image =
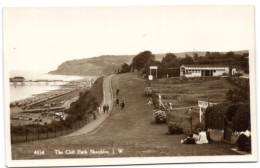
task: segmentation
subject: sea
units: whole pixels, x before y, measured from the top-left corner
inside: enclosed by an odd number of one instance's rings
[[[24,85],[18,83],[15,85],[10,83],[10,102],[15,102],[13,101],[21,100],[27,98],[32,97],[36,94],[38,94],[58,89],[61,87],[59,86],[66,83],[62,82],[52,82],[48,83],[44,82],[41,82],[37,84],[22,84]],[[81,76],[61,75],[56,75],[48,74],[47,72],[39,71],[24,71],[26,70],[20,71],[16,70],[14,71],[10,71],[10,78],[17,77],[15,76],[20,76],[24,77],[26,81],[33,80],[31,81],[40,80],[60,80],[67,81],[78,80],[84,78],[86,78],[86,76]]]

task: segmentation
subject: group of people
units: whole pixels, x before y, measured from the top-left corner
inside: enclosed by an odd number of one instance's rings
[[[114,105],[117,106],[115,105],[120,105],[122,111],[125,107],[125,98],[121,98],[121,99],[120,101],[118,97],[117,98],[114,98]],[[118,96],[119,94],[119,89],[116,90],[116,95]]]
[[[104,113],[109,111],[109,105],[108,104],[104,104],[103,107],[103,111]]]
[[[114,105],[117,106],[115,105],[120,105],[122,111],[125,107],[125,98],[121,98],[121,100],[118,99],[120,98],[114,98]]]
[[[207,144],[212,142],[211,137],[210,139],[209,133],[205,130],[203,130],[199,128],[192,134],[188,134],[190,135],[185,139],[180,141],[182,142],[180,143],[187,144]]]

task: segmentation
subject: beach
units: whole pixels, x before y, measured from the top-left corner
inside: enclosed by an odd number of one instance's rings
[[[69,79],[64,78],[62,78],[66,80],[60,80],[58,77],[58,80],[53,82],[53,80],[56,75],[43,75],[54,77],[48,82],[36,82],[31,80],[21,83],[10,83],[10,91],[14,86],[16,90],[20,90],[24,89],[25,91],[11,92],[11,94],[17,94],[18,100],[12,99],[16,101],[10,101],[10,110],[11,124],[14,126],[20,125],[37,123],[42,125],[51,123],[53,121],[58,121],[67,117],[64,111],[69,108],[71,103],[77,101],[79,94],[89,89],[94,81],[95,81],[96,77],[88,77],[90,76],[82,77],[75,77],[76,80],[64,81]],[[25,92],[25,95],[19,95]],[[70,76],[69,77],[70,79],[74,79]]]

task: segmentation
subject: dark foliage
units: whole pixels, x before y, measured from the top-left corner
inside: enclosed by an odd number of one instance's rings
[[[142,52],[135,56],[132,61],[132,67],[133,67],[138,70],[142,70],[140,69],[144,68],[145,65],[151,61],[154,61],[155,60],[155,56],[149,51],[146,51]]]
[[[183,132],[182,126],[179,122],[173,121],[175,122],[170,122],[168,125],[168,132],[171,134],[182,134]]]
[[[238,105],[240,106],[238,107],[233,119],[234,129],[236,131],[244,131],[248,129],[250,130],[251,121],[250,118],[250,108],[249,104],[240,104],[242,105]]]
[[[237,87],[238,88],[231,89],[230,88],[226,94],[226,100],[227,100],[234,104],[241,102],[244,103],[249,103],[250,97],[250,95],[249,90],[250,92],[249,84],[249,80],[247,79],[235,77],[231,77],[227,78],[228,81]]]
[[[222,130],[223,128],[223,117],[224,117],[229,106],[229,103],[221,103],[223,104],[218,104],[211,107],[208,107],[205,112],[205,127],[208,128],[214,129],[218,129]]]
[[[229,121],[233,122],[233,131],[244,131],[250,127],[250,108],[248,104],[235,104],[224,103],[216,105],[215,105],[206,109],[205,116],[205,122],[206,128],[217,129],[218,129],[222,130],[224,125],[224,116],[226,116]]]
[[[125,63],[121,65],[121,73],[124,73],[132,71],[131,70],[131,66],[126,63]]]

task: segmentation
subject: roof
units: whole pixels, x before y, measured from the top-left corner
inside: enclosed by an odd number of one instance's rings
[[[184,67],[182,66],[187,67],[229,67],[229,65],[200,65],[196,64],[198,65],[195,64],[193,65],[183,65],[180,67]]]

